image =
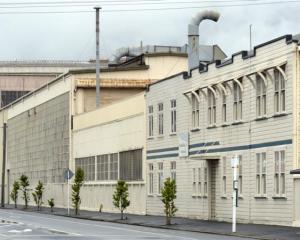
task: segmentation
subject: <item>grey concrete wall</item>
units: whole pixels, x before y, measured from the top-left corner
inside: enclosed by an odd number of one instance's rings
[[[36,107],[22,113],[8,120],[7,151],[7,161],[10,172],[10,179],[11,184],[23,174],[27,175],[31,183],[35,183],[40,180],[45,183],[60,183],[64,182],[63,175],[63,171],[68,167],[69,155],[69,94],[65,93]]]

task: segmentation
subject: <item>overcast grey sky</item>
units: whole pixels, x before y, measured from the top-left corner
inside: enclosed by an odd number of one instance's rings
[[[50,14],[0,15],[0,60],[54,59],[59,60],[86,60],[94,58],[95,34],[95,17],[93,12],[87,13]],[[207,8],[217,10],[222,14],[218,23],[208,22],[203,22],[200,27],[200,43],[205,44],[218,44],[229,55],[235,52],[249,48],[249,25],[253,24],[253,44],[256,45],[282,35],[300,33],[300,3],[289,3],[278,5],[233,7],[229,8]],[[204,9],[189,9],[189,10],[120,12],[103,12],[101,16],[101,58],[110,57],[116,48],[131,46],[138,46],[142,40],[145,45],[149,44],[164,45],[184,45],[187,41],[187,26],[192,16]],[[39,9],[22,9],[22,11],[39,11]],[[83,7],[84,10],[93,10],[92,7]],[[179,4],[175,7],[186,6],[183,4]],[[8,0],[1,0],[0,4],[6,2]],[[0,9],[0,13],[7,10]],[[111,9],[111,6],[104,9]]]

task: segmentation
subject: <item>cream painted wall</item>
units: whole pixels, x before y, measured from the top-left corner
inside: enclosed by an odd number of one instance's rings
[[[76,158],[100,155],[135,149],[143,149],[143,181],[138,181],[128,182],[129,190],[129,196],[131,203],[128,212],[140,214],[145,214],[146,210],[145,170],[145,104],[144,93],[139,94],[129,98],[94,111],[75,116],[74,117],[73,142],[73,161],[72,165],[74,171],[74,159]],[[112,203],[112,197],[115,187],[116,181],[100,181],[96,182],[88,182],[83,186],[81,209],[98,210],[100,205],[103,204],[103,211],[116,211]]]
[[[132,79],[142,80],[146,79],[153,80],[159,80],[184,71],[187,71],[187,56],[184,55],[180,56],[165,56],[145,55],[145,65],[149,65],[149,69],[133,70],[127,71],[113,71],[107,72],[105,71],[101,72],[100,78],[107,79],[127,79],[134,80]],[[83,78],[95,78],[95,73],[89,73],[87,74],[78,74],[78,77]]]

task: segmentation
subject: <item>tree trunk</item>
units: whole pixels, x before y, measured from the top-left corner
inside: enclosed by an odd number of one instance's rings
[[[167,216],[166,217],[166,225],[171,225],[171,218]]]
[[[123,217],[124,213],[123,215],[123,210],[121,210],[121,220],[122,220],[125,218]]]
[[[17,203],[15,201],[15,208],[17,208]]]

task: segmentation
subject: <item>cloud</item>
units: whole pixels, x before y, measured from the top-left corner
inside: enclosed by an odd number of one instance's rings
[[[95,18],[94,13],[72,14],[4,15],[0,15],[0,59],[59,59],[86,60],[94,58],[95,40]],[[249,24],[253,25],[253,44],[255,45],[285,34],[295,34],[300,32],[299,19],[300,4],[284,4],[280,5],[255,6],[224,8],[216,9],[222,14],[218,23],[206,21],[200,25],[200,41],[204,44],[217,44],[223,48],[228,55],[241,50],[249,49]],[[134,12],[102,13],[101,18],[101,57],[108,57],[112,55],[115,49],[122,47],[139,46],[142,40],[144,45],[150,44],[161,45],[184,45],[187,41],[187,25],[191,18],[197,11],[196,9],[186,10],[151,12],[144,12],[140,11]]]

